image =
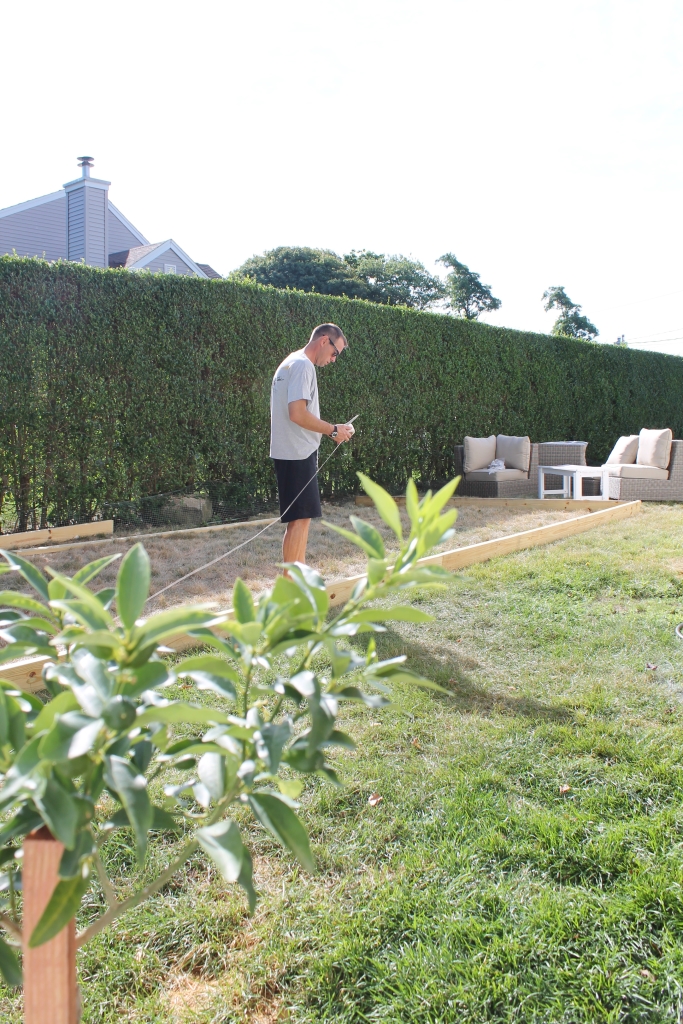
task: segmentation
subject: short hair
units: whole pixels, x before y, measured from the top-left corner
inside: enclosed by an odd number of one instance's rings
[[[318,326],[314,329],[310,337],[309,342],[313,342],[326,335],[333,341],[341,338],[344,343],[344,347],[348,347],[348,343],[343,332],[337,325],[330,323],[326,323]]]

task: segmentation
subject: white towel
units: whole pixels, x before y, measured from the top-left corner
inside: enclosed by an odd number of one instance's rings
[[[494,459],[487,468],[487,472],[491,474],[505,469],[505,463],[503,459]]]

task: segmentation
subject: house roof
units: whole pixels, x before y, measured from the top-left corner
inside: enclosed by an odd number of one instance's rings
[[[197,265],[202,269],[208,278],[213,279],[221,279],[221,275],[214,270],[210,265],[206,264],[198,263]]]
[[[206,279],[209,275],[186,254],[174,240],[170,239],[165,241],[149,245],[136,247],[109,255],[109,266],[134,270],[143,270],[156,258],[168,252],[174,254],[180,259],[200,278]]]
[[[157,243],[135,247],[115,253],[109,254],[109,266],[115,268],[122,268],[129,269],[140,260],[150,253],[155,251],[159,247],[160,243]]]

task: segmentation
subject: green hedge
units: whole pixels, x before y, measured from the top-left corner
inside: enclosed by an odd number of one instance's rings
[[[269,388],[274,368],[288,352],[305,344],[312,326],[332,319],[346,332],[351,347],[337,365],[319,372],[321,408],[326,419],[340,422],[359,412],[357,437],[330,464],[323,481],[327,493],[353,492],[359,467],[392,489],[401,489],[411,473],[427,484],[444,480],[453,472],[453,447],[466,434],[529,434],[533,440],[587,439],[589,462],[603,460],[618,436],[648,427],[672,426],[675,436],[683,436],[683,359],[505,329],[402,308],[235,283],[97,270],[78,265],[2,256],[0,260],[0,472],[6,492],[34,522],[92,516],[105,500],[130,498],[194,484],[201,480],[224,480],[255,494],[273,493],[273,476],[269,458]]]

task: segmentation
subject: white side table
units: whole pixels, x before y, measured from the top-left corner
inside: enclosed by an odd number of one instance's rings
[[[601,467],[592,467],[580,465],[565,464],[552,466],[548,465],[539,466],[538,491],[539,500],[549,497],[578,498],[583,498],[582,480],[586,478],[597,478],[601,480],[601,493],[595,500],[609,500],[609,470]],[[561,489],[545,489],[545,475],[562,476],[563,480],[563,485]]]

